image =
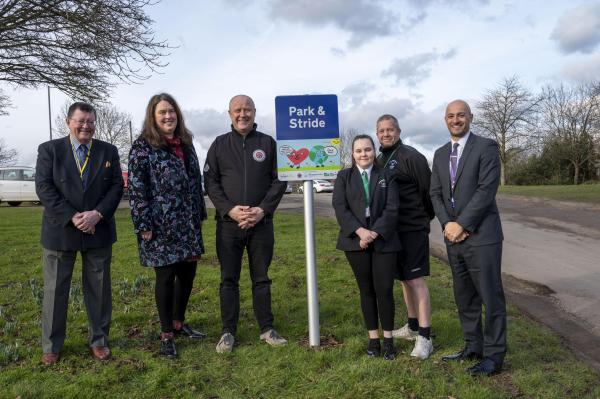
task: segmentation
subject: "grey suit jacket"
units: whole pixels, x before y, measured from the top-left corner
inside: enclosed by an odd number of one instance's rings
[[[449,162],[451,150],[450,142],[438,149],[434,156],[430,189],[431,198],[436,215],[442,226],[451,221],[455,221],[467,230],[470,234],[466,241],[471,245],[486,245],[500,242],[504,239],[498,210],[495,199],[500,179],[500,163],[498,147],[495,141],[471,133],[464,148],[459,162],[454,193],[451,192]],[[451,200],[454,196],[454,206]]]

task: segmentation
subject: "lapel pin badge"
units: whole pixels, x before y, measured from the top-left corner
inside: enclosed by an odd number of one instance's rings
[[[105,166],[105,168],[109,168],[111,166],[111,162],[110,161],[106,161]]]

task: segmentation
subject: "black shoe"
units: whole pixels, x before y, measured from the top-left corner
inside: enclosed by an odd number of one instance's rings
[[[175,345],[174,340],[172,337],[164,337],[166,338],[161,338],[161,341],[160,354],[168,358],[175,358],[178,356]]]
[[[380,342],[379,339],[371,339],[368,346],[366,350],[366,354],[371,357],[376,357],[380,356],[381,350]]]
[[[471,367],[466,370],[471,376],[489,376],[501,373],[502,366],[497,364],[492,360],[488,358],[485,358],[479,362],[475,365]]]
[[[383,358],[386,360],[394,360],[397,353],[397,352],[393,344],[394,343],[390,344],[384,343],[383,348]]]
[[[448,355],[443,356],[442,359],[444,361],[452,361],[469,360],[482,359],[482,354],[477,352],[472,351],[466,347],[463,348],[463,349],[456,353]]]
[[[192,328],[186,323],[182,324],[182,328],[178,330],[176,329],[173,330],[175,335],[189,338],[194,339],[201,339],[207,336],[204,332],[197,331]]]

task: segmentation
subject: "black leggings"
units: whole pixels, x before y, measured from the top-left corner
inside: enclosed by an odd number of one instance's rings
[[[186,308],[190,297],[197,266],[197,262],[180,262],[166,266],[154,267],[156,275],[155,297],[161,325],[161,332],[173,332],[173,320],[184,321]]]
[[[349,251],[345,252],[347,258],[351,266],[356,278],[360,292],[360,298],[361,306],[366,326],[368,330],[378,330],[378,317],[384,331],[393,331],[395,306],[394,302],[393,291],[394,278],[396,271],[396,253],[381,253],[375,252],[370,249],[363,251]]]

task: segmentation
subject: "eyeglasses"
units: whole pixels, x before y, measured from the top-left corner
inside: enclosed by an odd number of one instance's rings
[[[85,120],[76,120],[71,118],[70,120],[71,120],[77,124],[77,126],[79,126],[81,127],[87,124],[87,125],[91,126],[95,126],[96,122],[95,121]]]

